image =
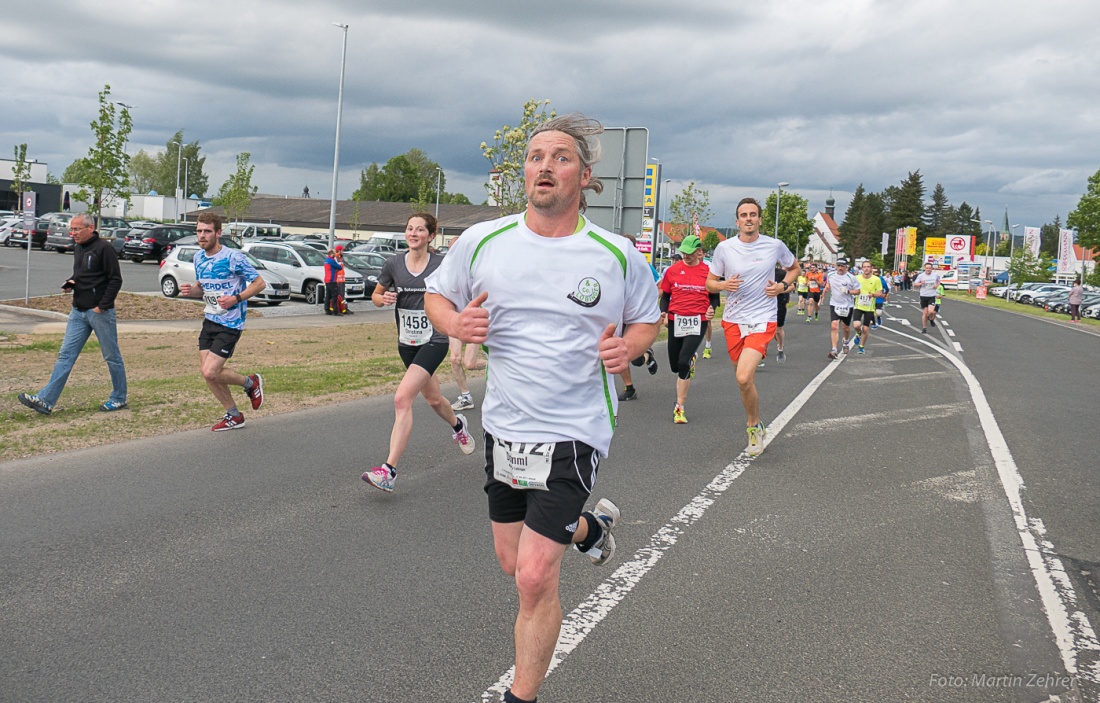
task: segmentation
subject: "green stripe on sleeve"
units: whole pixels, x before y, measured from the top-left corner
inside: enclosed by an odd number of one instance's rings
[[[470,263],[469,272],[472,273],[473,266],[480,251],[490,240],[510,229],[517,227],[520,221],[516,220],[500,229],[489,234],[478,244],[472,257]]]
[[[607,248],[617,259],[623,272],[624,280],[626,276],[627,259],[621,250],[613,245],[609,242],[592,231],[588,231],[587,235]]]

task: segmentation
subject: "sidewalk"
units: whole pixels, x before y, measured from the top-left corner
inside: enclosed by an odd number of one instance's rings
[[[352,316],[328,316],[309,308],[303,308],[303,314],[249,318],[245,329],[290,329],[385,323],[393,323],[392,308],[373,309],[358,311]],[[0,305],[0,331],[21,334],[64,333],[67,322],[67,314],[5,305]],[[173,331],[200,331],[202,316],[193,319],[167,320],[118,321],[119,334]]]

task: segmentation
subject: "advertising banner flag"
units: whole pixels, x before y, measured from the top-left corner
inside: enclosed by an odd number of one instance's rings
[[[917,227],[908,227],[906,228],[907,246],[907,254],[911,256],[916,254]]]
[[[895,255],[899,257],[904,257],[908,249],[906,237],[906,228],[899,228],[896,232]]]
[[[1064,229],[1059,231],[1058,259],[1056,272],[1060,275],[1065,274],[1074,274],[1077,270],[1078,264],[1073,247],[1073,231]]]
[[[1037,227],[1024,227],[1024,246],[1030,249],[1032,254],[1036,259],[1040,259],[1041,233],[1041,228]]]

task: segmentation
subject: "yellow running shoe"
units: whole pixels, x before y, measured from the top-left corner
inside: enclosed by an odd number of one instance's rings
[[[677,404],[674,409],[674,424],[687,424],[688,421],[685,414],[683,407]]]
[[[750,456],[757,456],[761,454],[764,448],[764,440],[766,436],[766,431],[762,423],[747,428],[748,440],[748,445],[745,452]]]
[[[705,347],[703,353],[703,358],[706,359],[710,359],[712,354],[712,348],[710,347]]]

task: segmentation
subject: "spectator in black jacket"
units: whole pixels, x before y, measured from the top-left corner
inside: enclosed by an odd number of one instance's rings
[[[112,244],[100,239],[94,228],[94,219],[90,214],[82,213],[72,217],[71,229],[75,242],[73,276],[63,284],[62,291],[73,293],[73,305],[58,358],[48,383],[35,395],[19,394],[18,398],[20,402],[42,414],[50,414],[61,394],[74,364],[91,333],[95,333],[110,373],[113,389],[109,399],[100,406],[100,411],[109,412],[127,407],[127,385],[124,365],[118,345],[116,315],[114,307],[115,299],[122,286],[122,278],[116,252]]]

